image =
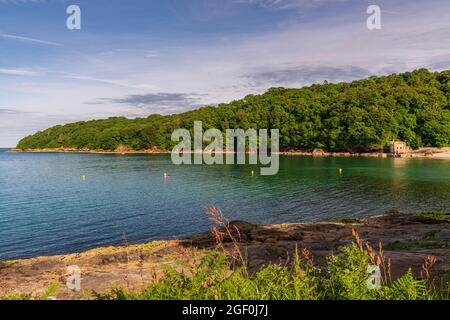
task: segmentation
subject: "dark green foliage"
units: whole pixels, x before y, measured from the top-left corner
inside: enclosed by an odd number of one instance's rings
[[[384,281],[379,289],[370,289],[367,284],[368,277],[367,268],[370,260],[367,252],[360,249],[355,244],[345,248],[336,255],[328,257],[326,267],[321,268],[315,266],[297,253],[292,267],[278,264],[268,264],[253,274],[248,274],[244,267],[233,269],[227,262],[227,257],[217,252],[210,253],[191,266],[184,272],[180,272],[173,268],[168,268],[163,278],[152,283],[144,291],[134,292],[121,288],[117,288],[102,294],[95,294],[95,299],[106,300],[244,300],[397,300],[422,300],[447,299],[448,283],[443,284],[442,290],[438,291],[426,281],[415,278],[410,270],[399,278],[392,282]]]
[[[281,136],[280,147],[309,148],[346,149],[358,146],[377,148],[386,147],[391,139],[400,139],[405,141],[414,147],[431,146],[441,147],[450,145],[450,71],[432,73],[425,69],[412,72],[381,77],[377,77],[346,83],[315,85],[298,89],[272,88],[262,95],[249,95],[243,99],[213,107],[206,107],[181,114],[166,116],[152,115],[147,118],[127,119],[122,117],[74,123],[63,126],[56,126],[23,139],[19,142],[18,147],[24,149],[57,148],[98,149],[113,150],[120,146],[138,150],[154,147],[161,149],[170,149],[175,144],[170,140],[173,129],[184,128],[192,130],[194,121],[202,120],[205,130],[213,127],[223,130],[229,128],[279,129]]]

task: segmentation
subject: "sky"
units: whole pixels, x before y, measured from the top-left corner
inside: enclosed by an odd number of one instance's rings
[[[445,0],[71,0],[0,0],[0,147],[13,147],[23,137],[54,125],[84,120],[105,118],[113,116],[144,117],[154,113],[170,114],[230,101],[263,92],[272,87],[300,87],[314,83],[348,81],[379,75],[408,71],[423,67],[433,70],[450,69],[450,1]],[[69,16],[65,11],[69,5],[78,5],[81,10],[81,30],[69,30],[65,24]],[[374,4],[381,8],[381,30],[368,30],[366,23],[368,6]]]

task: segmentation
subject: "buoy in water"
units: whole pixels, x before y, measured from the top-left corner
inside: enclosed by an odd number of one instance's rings
[[[343,173],[343,169],[341,167],[339,170],[339,173],[342,177]]]
[[[168,177],[172,175],[171,174],[167,172],[164,172],[164,177]]]
[[[252,169],[251,174],[253,177],[255,174],[255,173]]]
[[[83,182],[84,181],[88,180],[87,179],[87,178],[84,174],[82,177]]]

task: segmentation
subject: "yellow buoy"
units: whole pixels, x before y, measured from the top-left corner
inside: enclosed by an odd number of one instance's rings
[[[252,169],[251,174],[253,177],[255,174],[255,173]]]
[[[83,182],[84,181],[88,180],[87,179],[87,178],[84,174],[82,177]]]
[[[343,169],[341,167],[339,170],[339,173],[342,177],[343,173]]]
[[[164,177],[168,177],[172,175],[171,174],[167,172],[164,172]]]

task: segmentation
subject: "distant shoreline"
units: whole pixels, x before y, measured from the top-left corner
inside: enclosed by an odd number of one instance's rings
[[[134,150],[116,151],[100,150],[82,149],[60,148],[56,148],[34,149],[21,149],[13,148],[7,151],[9,152],[18,153],[73,153],[96,154],[170,154],[172,151],[162,150]]]
[[[356,152],[344,151],[340,152],[332,151],[326,151],[318,149],[312,151],[298,150],[280,151],[278,155],[289,156],[299,156],[322,157],[355,157],[378,158],[415,158],[438,159],[450,159],[450,147],[445,148],[423,148],[416,151],[405,154],[399,156],[395,156],[391,153],[383,152]],[[138,155],[155,154],[171,154],[171,151],[167,150],[150,149],[148,150],[134,150],[124,149],[112,151],[106,150],[77,149],[69,148],[55,148],[33,149],[21,149],[14,148],[7,150],[7,152],[24,153],[71,153],[117,155],[125,155],[134,154]],[[229,151],[222,151],[221,154],[232,153],[236,153]],[[198,153],[194,151],[189,153],[193,154]]]

